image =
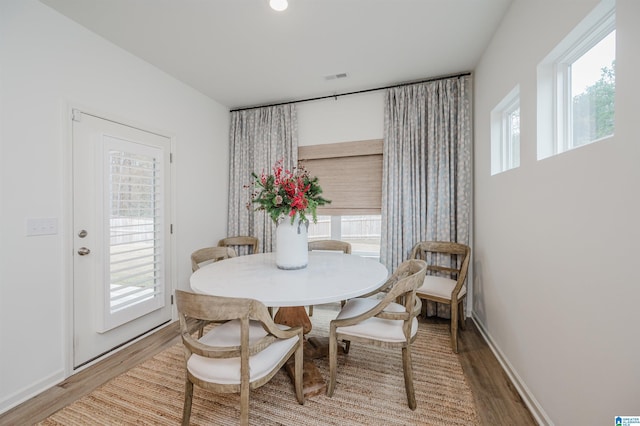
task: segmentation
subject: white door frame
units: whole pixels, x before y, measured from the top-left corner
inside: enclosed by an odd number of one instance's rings
[[[102,356],[74,370],[73,365],[73,340],[74,336],[73,327],[73,286],[74,270],[73,265],[74,259],[73,210],[73,139],[72,117],[74,109],[100,118],[162,136],[170,139],[170,149],[173,157],[176,145],[176,138],[174,134],[130,119],[71,101],[66,101],[62,109],[61,126],[62,139],[64,143],[63,150],[63,186],[62,243],[64,248],[63,257],[64,266],[63,270],[65,287],[63,303],[64,323],[63,338],[65,342],[63,355],[65,360],[64,377],[66,378],[100,361],[109,355]],[[169,264],[171,270],[167,290],[173,294],[177,280],[176,236],[175,231],[170,234],[171,244]],[[169,190],[175,195],[171,197],[170,206],[171,223],[175,225],[176,211],[176,191],[175,162],[171,161],[169,165],[171,174],[170,186]],[[147,335],[147,333],[113,350],[110,354],[124,349]],[[172,306],[171,322],[160,327],[168,326],[177,319],[176,308]]]

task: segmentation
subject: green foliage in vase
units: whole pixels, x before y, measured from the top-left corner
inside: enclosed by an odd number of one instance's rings
[[[297,214],[301,221],[307,221],[310,214],[313,222],[317,223],[317,207],[332,202],[322,197],[322,190],[317,177],[311,177],[301,164],[292,170],[288,170],[283,167],[283,160],[278,160],[273,167],[273,173],[268,175],[263,172],[259,177],[256,173],[252,173],[254,191],[251,197],[251,202],[258,205],[257,210],[265,210],[276,224],[280,218],[291,217],[292,224]]]

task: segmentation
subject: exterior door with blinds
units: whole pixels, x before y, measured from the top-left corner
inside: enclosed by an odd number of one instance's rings
[[[170,287],[170,139],[159,135],[117,123],[74,110],[73,115],[73,209],[74,255],[73,296],[73,367],[77,368],[171,320]]]

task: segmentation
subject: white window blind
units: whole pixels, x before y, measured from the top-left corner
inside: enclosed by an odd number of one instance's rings
[[[164,279],[162,275],[163,235],[163,215],[161,155],[160,149],[143,145],[128,144],[127,149],[123,150],[111,145],[105,148],[107,168],[105,195],[109,214],[107,225],[109,229],[108,256],[106,280],[109,285],[104,298],[103,315],[103,331],[107,330],[150,312],[164,305]]]

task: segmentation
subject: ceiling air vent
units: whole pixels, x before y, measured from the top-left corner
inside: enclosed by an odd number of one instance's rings
[[[347,73],[337,73],[339,74],[334,74],[325,76],[324,79],[328,81],[328,80],[332,80],[339,79],[347,78]]]

